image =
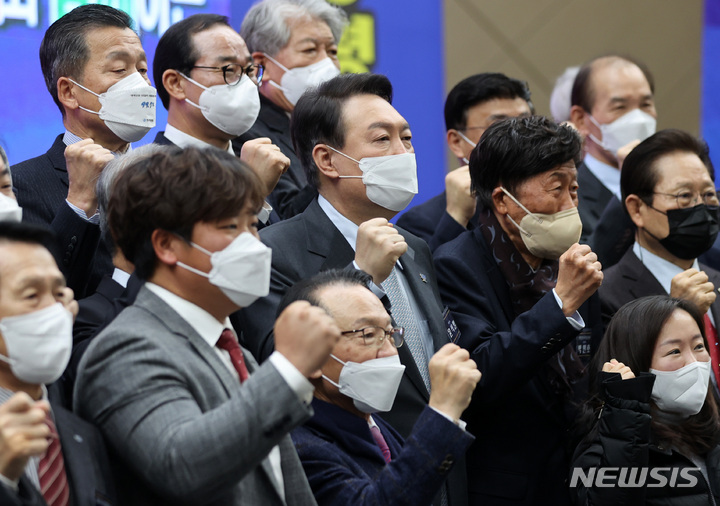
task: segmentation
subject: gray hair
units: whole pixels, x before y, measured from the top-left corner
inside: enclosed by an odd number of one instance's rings
[[[114,182],[121,173],[129,166],[143,159],[148,158],[157,153],[166,150],[167,146],[155,144],[149,144],[135,149],[117,157],[107,163],[100,175],[96,187],[96,192],[98,208],[100,219],[99,224],[102,235],[109,235],[109,228],[107,220],[107,211],[111,188]]]
[[[244,18],[239,32],[251,52],[261,51],[273,56],[288,44],[291,34],[289,26],[289,20],[305,17],[323,20],[329,27],[337,44],[340,40],[343,32],[348,23],[347,15],[341,8],[330,5],[324,0],[261,0],[253,5]]]
[[[571,98],[571,94],[575,78],[580,70],[580,66],[572,66],[566,68],[564,72],[558,77],[550,97],[550,110],[555,122],[560,123],[570,120]]]

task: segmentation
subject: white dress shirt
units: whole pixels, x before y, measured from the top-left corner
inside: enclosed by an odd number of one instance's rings
[[[620,200],[622,200],[620,185],[620,170],[597,159],[589,154],[585,154],[584,162],[590,172],[610,191]]]

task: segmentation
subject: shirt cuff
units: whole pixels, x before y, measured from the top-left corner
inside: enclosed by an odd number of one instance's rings
[[[455,424],[464,431],[466,430],[466,422],[460,419],[456,420],[458,421],[453,420],[450,416],[445,413],[442,412],[431,406],[428,406],[432,409],[437,413],[444,417],[448,420]]]
[[[371,283],[367,286],[379,299],[382,299],[386,294],[384,290],[373,282],[369,282]],[[353,267],[357,270],[362,270],[354,260],[353,263]]]
[[[259,221],[266,225],[267,225],[271,214],[274,208],[265,200],[262,207],[257,216]]]
[[[312,402],[314,387],[286,357],[277,351],[275,351],[267,358],[277,370],[289,386],[296,394],[300,401],[308,405]]]
[[[18,486],[19,480],[12,480],[8,478],[1,474],[0,475],[0,483],[1,483],[14,490],[14,491],[18,491]]]
[[[581,330],[585,327],[585,323],[582,317],[578,311],[577,311],[572,315],[566,318],[570,325],[576,330]],[[552,292],[561,310],[563,306],[563,302],[562,301],[556,292],[554,288],[553,288]]]
[[[94,215],[88,218],[86,212],[82,209],[69,202],[66,198],[66,202],[71,209],[82,219],[93,224],[99,224],[99,212],[96,211]]]

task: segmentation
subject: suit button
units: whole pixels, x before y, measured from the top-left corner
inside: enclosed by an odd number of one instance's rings
[[[454,459],[453,459],[452,455],[448,454],[440,465],[438,469],[438,471],[442,474],[446,474],[450,469],[454,463]]]
[[[69,252],[72,252],[74,250],[74,246],[73,244],[69,244],[67,248],[68,253]]]
[[[75,236],[73,236],[70,241],[73,245],[77,243],[77,237]]]

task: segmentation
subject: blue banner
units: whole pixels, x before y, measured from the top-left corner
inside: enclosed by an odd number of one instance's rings
[[[704,13],[704,27],[702,47],[701,98],[701,135],[708,143],[710,147],[710,154],[717,171],[720,161],[720,92],[720,67],[718,63],[720,59],[720,0],[705,0]],[[720,184],[716,174],[716,186]]]

